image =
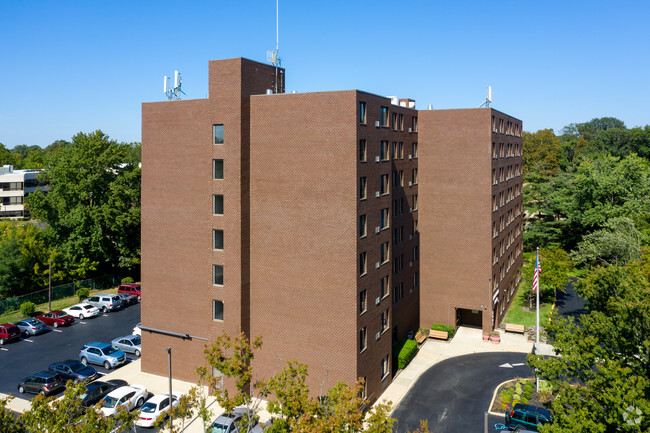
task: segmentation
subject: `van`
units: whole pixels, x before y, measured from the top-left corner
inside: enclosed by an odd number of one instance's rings
[[[97,308],[103,312],[119,310],[119,309],[123,308],[123,303],[119,296],[112,294],[100,293],[89,298],[84,301],[85,304],[89,304]]]
[[[141,299],[141,285],[136,283],[130,283],[126,284],[121,284],[118,288],[118,294],[123,293],[132,295],[137,297],[137,300],[140,301]]]
[[[506,427],[513,429],[519,427],[523,427],[529,430],[538,431],[538,427],[543,424],[552,423],[553,420],[552,413],[547,409],[521,403],[517,403],[511,411],[506,413]]]

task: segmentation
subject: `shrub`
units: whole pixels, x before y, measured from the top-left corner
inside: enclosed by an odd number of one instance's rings
[[[82,287],[76,291],[76,294],[80,302],[89,297],[90,291],[90,289],[85,287]]]
[[[134,279],[131,277],[126,277],[121,280],[121,284],[127,284],[134,283]]]
[[[433,330],[444,331],[448,332],[448,334],[449,338],[453,338],[453,337],[455,333],[455,327],[438,323],[436,323],[431,326],[432,331]]]
[[[527,392],[532,392],[533,390],[533,384],[530,382],[526,382],[524,386],[524,391]]]
[[[400,342],[396,345],[394,349],[394,353],[397,353],[398,365],[398,369],[403,369],[410,361],[413,357],[417,351],[417,341],[407,339]]]
[[[528,400],[532,397],[532,393],[530,391],[526,391],[523,393],[523,397]]]
[[[23,303],[20,306],[20,310],[21,314],[25,317],[29,317],[33,315],[36,309],[36,304],[32,302],[28,301]]]

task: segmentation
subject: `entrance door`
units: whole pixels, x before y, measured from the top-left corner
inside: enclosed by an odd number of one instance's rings
[[[467,326],[482,328],[482,310],[462,309],[457,309],[457,313],[460,317],[460,325]]]

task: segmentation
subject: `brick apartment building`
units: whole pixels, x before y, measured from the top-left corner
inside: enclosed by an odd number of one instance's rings
[[[293,358],[309,365],[310,387],[314,393],[341,380],[351,383],[360,378],[366,379],[366,396],[374,401],[391,381],[392,345],[420,326],[461,321],[491,329],[493,322],[485,311],[495,311],[497,324],[510,298],[521,263],[521,215],[521,196],[521,122],[491,109],[417,111],[413,100],[382,97],[357,90],[284,94],[284,69],[240,58],[209,62],[209,98],[142,104],[142,279],[148,294],[142,304],[142,325],[154,332],[143,332],[143,371],[167,374],[166,347],[172,347],[175,378],[194,381],[194,369],[203,362],[203,346],[223,333],[262,336],[265,343],[253,362],[256,376],[267,378]],[[498,211],[491,212],[490,196],[511,193]],[[508,217],[507,226],[492,239],[491,223]],[[493,185],[490,169],[505,170],[503,181]],[[498,263],[489,255],[507,239]],[[500,277],[494,302],[490,276]],[[505,152],[493,160],[491,153],[502,144]],[[508,270],[499,274],[497,270],[509,258]],[[278,94],[266,91],[275,88],[277,78]],[[499,132],[492,132],[491,117]],[[419,217],[422,208],[430,212]]]

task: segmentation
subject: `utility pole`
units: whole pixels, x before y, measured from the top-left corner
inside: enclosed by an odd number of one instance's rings
[[[48,285],[49,303],[49,311],[52,311],[51,304],[52,291],[51,286],[51,271],[52,259],[50,259],[49,262],[49,281]]]
[[[172,405],[172,366],[171,351],[171,347],[165,349],[168,354],[169,376],[169,403],[168,407],[169,419],[169,426],[170,432],[173,431],[173,426]]]

